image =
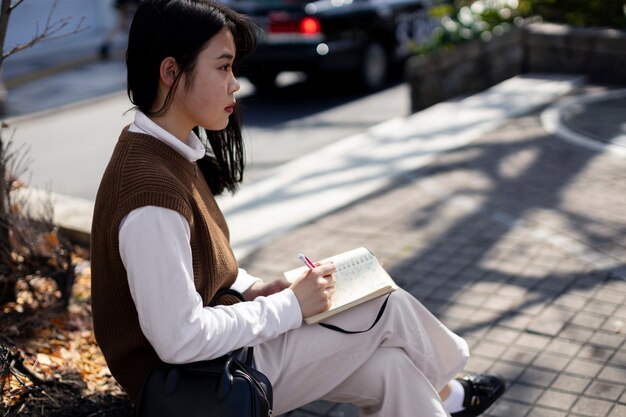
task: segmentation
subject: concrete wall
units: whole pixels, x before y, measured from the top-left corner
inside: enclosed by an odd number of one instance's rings
[[[411,87],[411,101],[412,111],[416,111],[452,97],[479,92],[519,73],[523,63],[522,30],[514,29],[487,42],[474,40],[459,45],[450,50],[431,54],[418,56],[410,58],[406,66],[406,78]]]
[[[527,72],[543,72],[576,73],[587,75],[590,80],[603,83],[626,84],[626,32],[609,29],[578,29],[563,25],[533,23],[521,28],[515,28],[488,41],[473,40],[456,46],[451,50],[410,58],[405,69],[406,78],[411,88],[411,101],[412,111],[417,111],[436,103],[456,96],[470,94],[483,90],[517,74]]]
[[[587,75],[590,80],[602,83],[613,83],[622,84],[626,83],[626,32],[612,29],[585,29],[553,24],[532,24],[526,28],[525,44],[527,59],[525,70],[535,72],[556,72],[579,73]]]

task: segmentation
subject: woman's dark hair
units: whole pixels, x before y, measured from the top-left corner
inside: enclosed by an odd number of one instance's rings
[[[202,51],[208,41],[225,27],[233,33],[236,49],[236,56],[233,66],[235,72],[243,56],[252,50],[256,44],[255,26],[245,17],[222,5],[206,0],[142,0],[136,12],[130,28],[128,47],[126,55],[127,75],[127,92],[132,103],[141,111],[147,115],[159,116],[166,112],[170,105],[182,74],[187,74],[189,79],[193,74],[198,54]],[[230,117],[228,126],[222,131],[212,131],[197,127],[194,131],[204,140],[208,141],[214,151],[215,157],[207,155],[197,162],[214,195],[220,194],[226,189],[234,193],[243,178],[245,157],[238,106]],[[160,63],[167,57],[174,57],[180,69],[161,109],[153,110],[157,96],[160,73]]]

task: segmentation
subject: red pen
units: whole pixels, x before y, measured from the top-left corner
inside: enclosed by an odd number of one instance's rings
[[[314,269],[315,267],[315,266],[311,260],[303,254],[301,253],[299,254],[298,255],[298,259],[310,269]]]

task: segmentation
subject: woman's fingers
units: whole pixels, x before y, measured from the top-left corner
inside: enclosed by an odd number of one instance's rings
[[[333,298],[335,291],[336,277],[333,275],[336,270],[335,264],[330,263],[325,263],[319,265],[303,274],[298,280],[291,285],[291,287],[299,301],[302,312],[305,318],[311,315],[327,310],[331,307]]]
[[[330,275],[323,277],[326,279],[327,283],[327,287],[331,287],[330,286],[334,287],[336,284],[336,278],[333,273]]]
[[[320,264],[313,269],[313,271],[315,271],[319,273],[319,274],[323,276],[330,275],[337,271],[336,270],[334,263],[328,263]]]
[[[318,277],[317,280],[317,287],[321,289],[335,288],[336,281],[334,275],[327,275],[329,276]]]

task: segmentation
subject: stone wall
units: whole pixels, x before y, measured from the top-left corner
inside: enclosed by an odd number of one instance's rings
[[[545,24],[531,24],[525,30],[526,65],[524,70],[530,72],[560,72],[585,74],[590,80],[596,82],[626,84],[626,32],[612,29],[590,29],[574,28],[569,26],[543,23]]]
[[[626,32],[609,29],[578,29],[563,25],[533,23],[521,28],[515,28],[488,41],[474,40],[456,46],[450,50],[409,58],[405,68],[406,81],[410,84],[412,111],[416,111],[450,98],[478,92],[520,73],[529,72],[552,72],[585,74],[593,81],[607,83],[626,84]]]

